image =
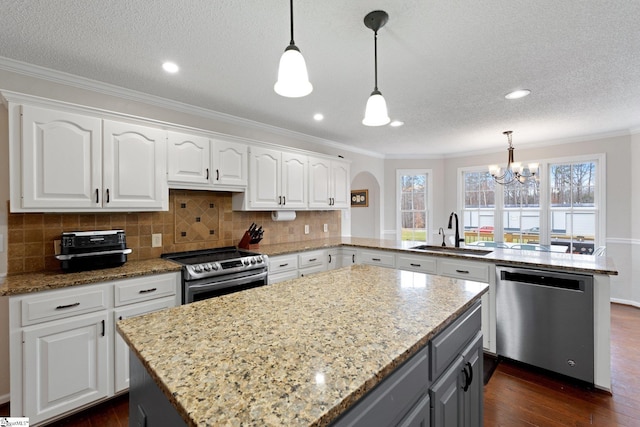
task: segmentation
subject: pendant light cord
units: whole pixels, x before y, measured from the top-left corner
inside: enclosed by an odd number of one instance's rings
[[[374,91],[378,91],[377,80],[378,76],[377,63],[377,30],[375,30],[374,33],[374,76],[375,82],[374,87]]]
[[[290,45],[295,45],[294,40],[294,30],[293,11],[293,0],[290,0],[290,18],[291,36]]]

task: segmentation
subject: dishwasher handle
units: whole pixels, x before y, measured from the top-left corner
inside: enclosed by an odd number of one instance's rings
[[[583,285],[584,281],[579,279],[563,277],[558,277],[552,273],[546,274],[542,272],[535,273],[531,272],[509,271],[502,270],[500,273],[500,280],[525,284],[530,284],[566,290],[583,291]]]

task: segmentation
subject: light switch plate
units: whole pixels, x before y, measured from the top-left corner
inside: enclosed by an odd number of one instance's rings
[[[328,232],[328,224],[324,224],[323,226],[323,230],[325,233]]]
[[[162,234],[160,233],[156,233],[158,234],[152,234],[152,247],[162,247]]]
[[[308,224],[304,226],[304,234],[309,234],[309,226]]]

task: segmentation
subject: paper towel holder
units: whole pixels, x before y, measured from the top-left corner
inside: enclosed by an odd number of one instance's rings
[[[272,211],[271,216],[272,220],[275,221],[292,221],[296,219],[296,212],[294,211]]]

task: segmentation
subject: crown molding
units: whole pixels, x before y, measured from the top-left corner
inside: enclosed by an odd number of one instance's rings
[[[14,73],[47,81],[124,99],[163,108],[169,110],[215,120],[277,135],[296,139],[305,142],[317,144],[348,152],[379,158],[385,158],[381,153],[350,146],[346,144],[313,136],[306,134],[228,114],[141,92],[71,74],[0,56],[0,69]]]

